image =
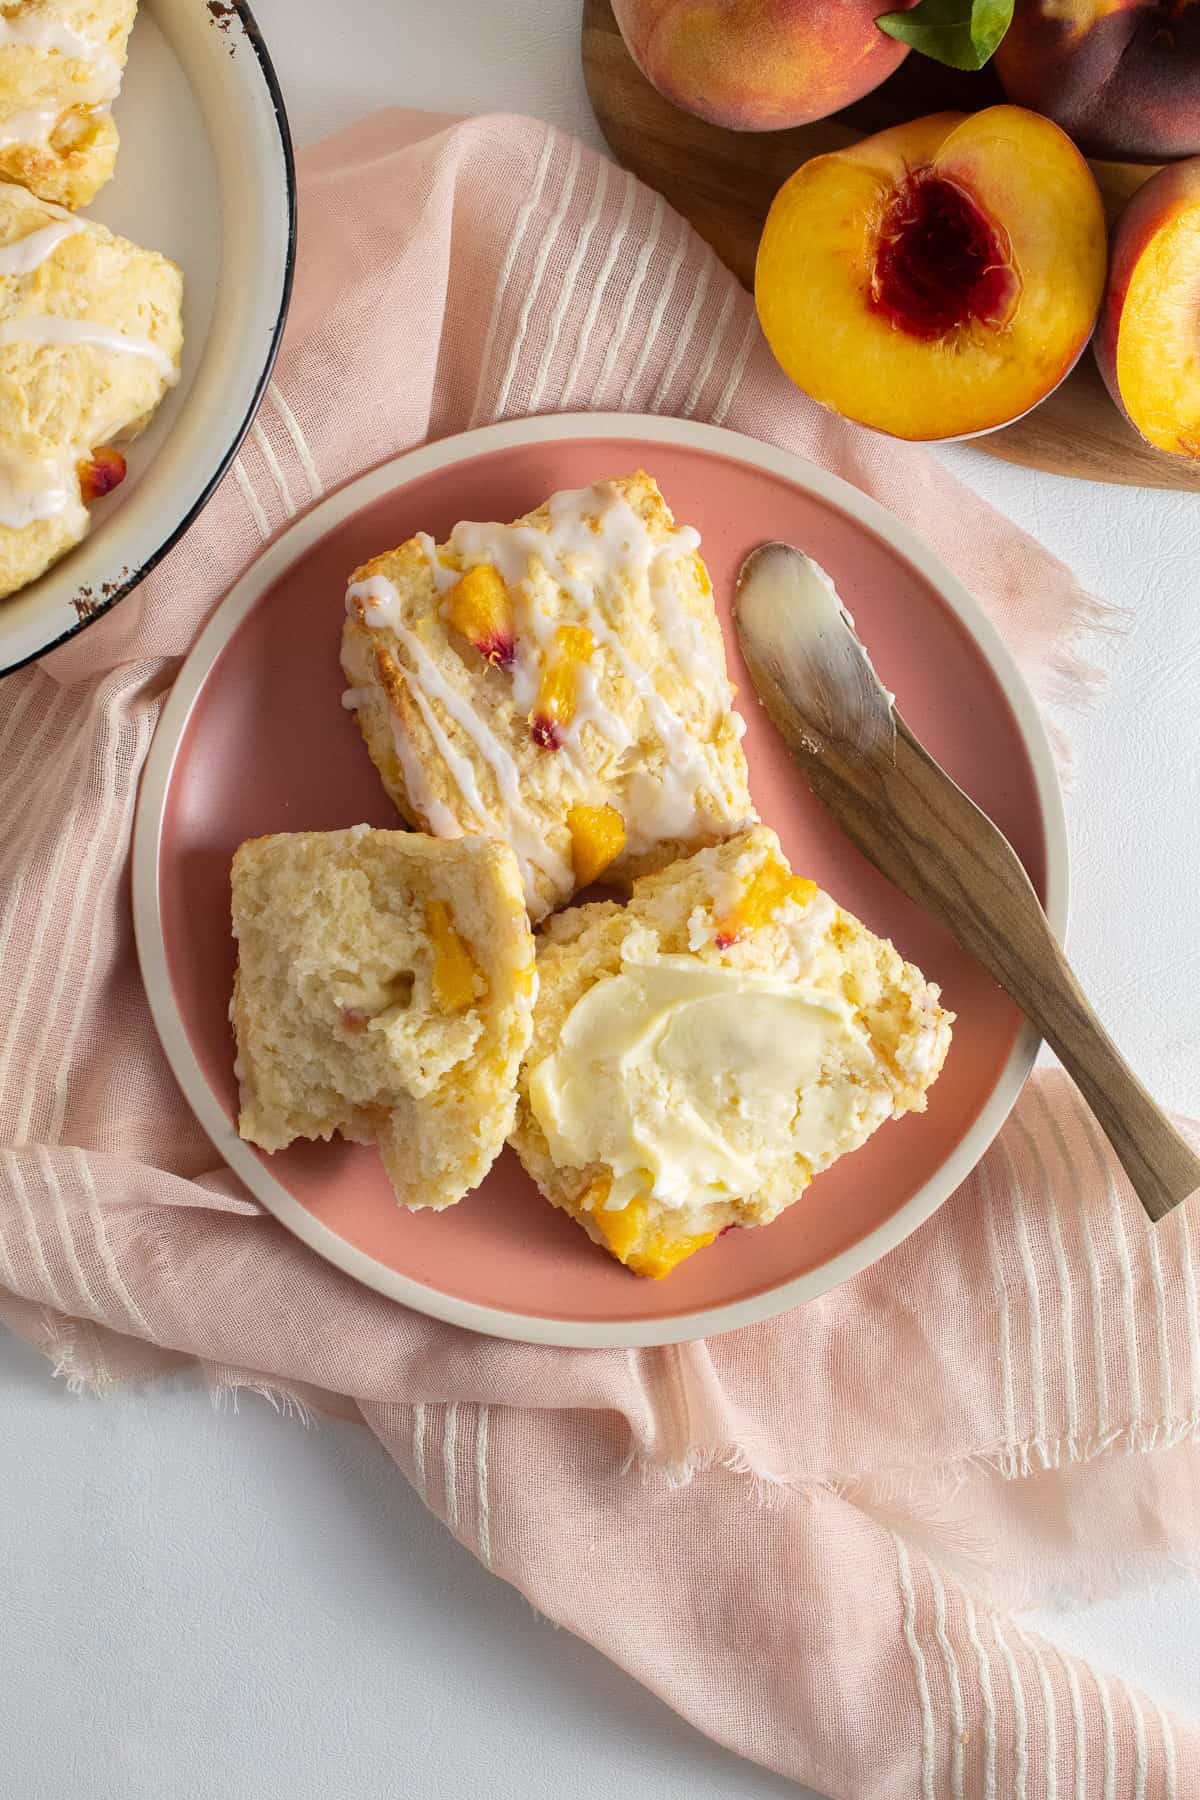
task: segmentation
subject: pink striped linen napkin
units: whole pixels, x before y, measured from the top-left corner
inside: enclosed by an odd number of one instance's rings
[[[267,540],[319,495],[398,450],[478,421],[564,407],[640,408],[720,420],[811,456],[868,489],[921,531],[979,594],[1048,702],[1079,684],[1072,639],[1095,618],[1066,571],[917,452],[863,434],[808,405],[773,368],[746,296],[663,201],[572,140],[534,121],[491,116],[461,123],[393,113],[372,119],[302,157],[302,253],[286,345],[259,421],[206,515],[136,594],[83,636],[0,687],[0,1145],[0,1316],[88,1390],[196,1360],[216,1388],[247,1386],[362,1419],[459,1539],[542,1610],[601,1648],[714,1738],[829,1795],[895,1800],[952,1796],[1183,1796],[1200,1793],[1200,1728],[1026,1630],[1018,1609],[1053,1594],[1089,1592],[1190,1559],[1199,1494],[1200,1324],[1196,1246],[1182,1211],[1151,1231],[1063,1075],[1038,1075],[983,1163],[937,1216],[876,1267],[785,1319],[678,1349],[584,1353],[492,1342],[410,1313],[356,1286],[286,1235],[215,1161],[160,1057],[134,961],[126,864],[137,777],[165,694],[199,623]]]

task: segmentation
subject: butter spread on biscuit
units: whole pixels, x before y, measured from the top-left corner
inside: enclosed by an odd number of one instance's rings
[[[844,999],[828,990],[682,955],[659,954],[655,934],[640,930],[627,939],[620,972],[602,977],[582,995],[566,1018],[555,1051],[529,1072],[529,1102],[557,1164],[581,1167],[600,1162],[613,1172],[603,1207],[617,1211],[638,1197],[676,1209],[754,1194],[782,1157],[801,1158],[814,1173],[860,1142],[868,1125],[864,1110],[890,1111],[888,1097],[857,1080],[875,1064],[871,1046]]]

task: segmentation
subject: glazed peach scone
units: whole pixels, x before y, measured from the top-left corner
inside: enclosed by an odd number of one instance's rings
[[[182,344],[182,278],[177,265],[114,234],[96,222],[75,217],[12,184],[0,182],[0,598],[34,579],[89,532],[89,504],[119,484],[126,470],[118,444],[138,435],[178,376]]]
[[[559,494],[512,525],[460,523],[440,547],[423,533],[356,570],[349,589],[341,658],[358,724],[386,788],[405,819],[441,837],[480,830],[514,845],[531,915],[536,921],[600,875],[622,881],[728,835],[754,816],[721,634],[695,530],[677,526],[653,479],[641,474]]]
[[[887,1119],[922,1110],[947,1053],[953,1015],[941,1008],[938,988],[810,881],[791,875],[773,831],[759,826],[635,882],[628,906],[605,902],[567,909],[548,922],[538,947],[539,992],[512,1140],[523,1164],[546,1198],[576,1219],[595,1242],[640,1276],[661,1277],[728,1227],[766,1225],[802,1194],[815,1174],[860,1145]]]
[[[272,835],[243,843],[232,861],[232,916],[239,953],[230,1015],[236,1038],[240,1136],[271,1152],[299,1138],[329,1139],[336,1131],[353,1142],[376,1143],[400,1204],[412,1208],[451,1206],[487,1174],[512,1124],[518,1067],[529,1042],[536,975],[533,944],[514,857],[506,847],[478,836],[445,843],[414,833],[354,827],[343,831]]]
[[[87,204],[112,174],[119,142],[110,107],[120,88],[129,33],[134,22],[137,0],[9,0],[0,13],[0,179],[24,184],[42,198],[74,209]]]

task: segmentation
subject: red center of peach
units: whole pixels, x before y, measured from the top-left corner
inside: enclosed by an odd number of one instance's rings
[[[1005,236],[965,189],[929,170],[911,172],[891,193],[880,228],[870,292],[870,304],[900,328],[921,339],[935,339],[976,321],[992,326],[1004,324],[1011,314],[1020,285]]]

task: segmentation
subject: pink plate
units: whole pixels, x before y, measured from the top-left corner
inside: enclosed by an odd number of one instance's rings
[[[831,572],[905,717],[939,760],[1012,839],[1061,932],[1066,910],[1066,842],[1052,760],[1033,705],[1003,645],[964,588],[912,534],[853,487],[787,454],[716,428],[663,419],[595,414],[527,420],[483,429],[407,454],[321,503],[263,555],[221,605],[186,661],[156,734],[140,797],[135,848],[135,917],[143,973],[158,1029],[178,1080],[217,1148],[257,1198],[320,1253],[373,1287],[423,1311],[493,1334],[576,1346],[673,1342],[752,1322],[817,1294],[888,1250],[934,1210],[979,1158],[1010,1108],[1031,1065],[1037,1040],[993,981],[862,859],[813,801],[754,701],[727,616],[734,578],[744,554],[766,537],[797,543]],[[442,537],[459,518],[511,519],[556,490],[641,467],[653,472],[678,518],[699,527],[744,708],[754,799],[793,861],[937,980],[958,1017],[952,1049],[926,1114],[885,1126],[865,1148],[827,1173],[771,1228],[728,1235],[659,1284],[632,1277],[540,1198],[510,1151],[465,1202],[443,1214],[400,1212],[373,1151],[344,1144],[303,1144],[267,1158],[235,1136],[236,1093],[227,1006],[235,953],[229,926],[229,861],[239,841],[266,832],[396,823],[350,716],[342,708],[338,647],[347,574],[358,562],[424,528]]]

